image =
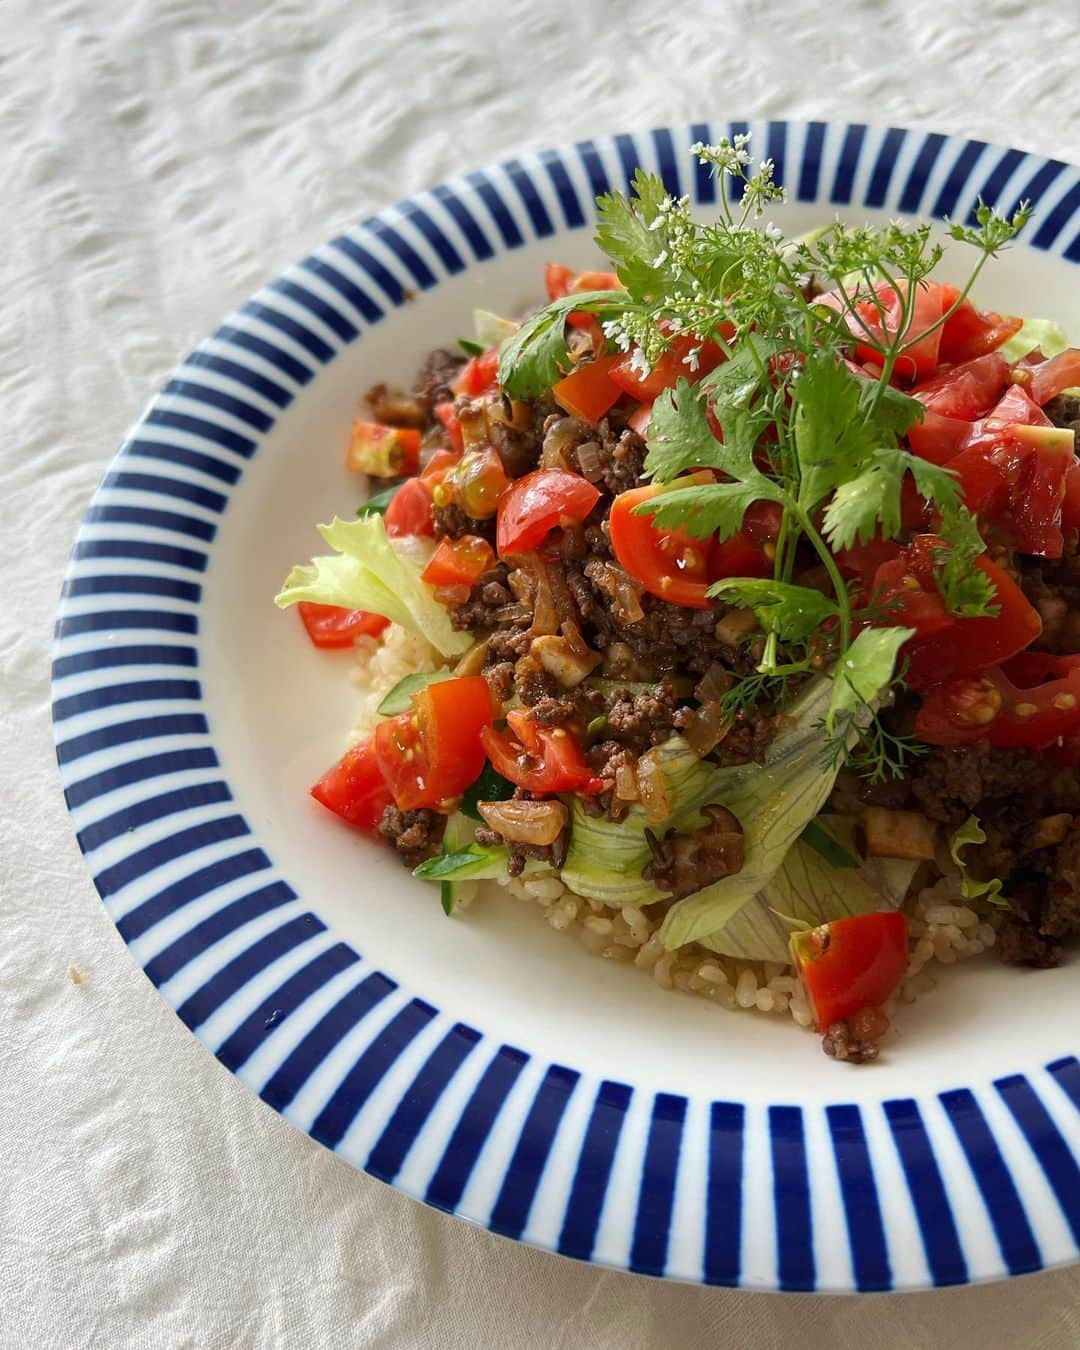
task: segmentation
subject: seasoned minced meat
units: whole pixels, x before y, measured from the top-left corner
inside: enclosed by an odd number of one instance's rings
[[[642,437],[627,427],[618,425],[614,417],[604,417],[595,428],[581,422],[577,424],[582,439],[569,453],[570,465],[599,487],[613,496],[634,487],[640,478],[644,465],[646,446]]]
[[[1061,558],[1054,560],[1024,556],[1018,557],[1020,585],[1031,604],[1038,610],[1043,623],[1043,631],[1036,645],[1044,650],[1070,654],[1080,651],[1080,558],[1077,554],[1075,538],[1067,537],[1065,551]]]
[[[982,817],[987,799],[1010,803],[1009,811],[1019,811],[1024,819],[1032,819],[1040,814],[1048,792],[1049,778],[1044,758],[1033,751],[995,748],[981,742],[962,748],[934,748],[913,763],[909,777],[911,792],[920,807],[930,818],[955,827],[960,824],[978,807]]]
[[[606,710],[607,724],[605,735],[636,753],[642,753],[650,747],[662,744],[673,734],[677,697],[671,685],[661,682],[650,689],[635,694],[616,690]]]
[[[1047,402],[1043,409],[1045,414],[1055,426],[1061,427],[1080,432],[1080,399],[1074,395],[1061,394]]]
[[[396,806],[392,805],[385,808],[378,827],[380,833],[390,841],[408,866],[414,867],[438,853],[446,824],[446,817],[432,810],[424,809],[402,812]]]
[[[491,544],[495,543],[496,516],[491,516],[482,520],[471,517],[454,501],[443,506],[434,506],[432,511],[435,533],[437,537],[459,538],[465,535],[477,535],[484,538]]]
[[[430,420],[435,404],[453,398],[452,386],[465,363],[464,355],[440,348],[434,350],[426,357],[419,370],[413,388],[417,402],[424,416]]]

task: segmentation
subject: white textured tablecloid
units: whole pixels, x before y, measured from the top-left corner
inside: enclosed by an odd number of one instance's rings
[[[717,3],[485,3],[481,0],[4,0],[0,7],[0,416],[2,423],[0,966],[0,1345],[26,1350],[55,1346],[546,1348],[676,1347],[1065,1347],[1080,1344],[1080,1269],[988,1287],[903,1296],[815,1298],[680,1287],[590,1268],[514,1245],[424,1209],[347,1166],[282,1122],[212,1059],[152,991],[104,914],[67,825],[48,726],[48,651],[61,571],[86,501],[127,426],[176,360],[263,280],[353,219],[450,174],[531,147],[634,126],[738,116],[893,120],[1080,160],[1080,48],[1076,2],[752,0]]]

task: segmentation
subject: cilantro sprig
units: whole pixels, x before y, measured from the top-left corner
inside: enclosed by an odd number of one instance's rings
[[[897,626],[864,627],[870,610],[857,611],[835,555],[857,544],[901,534],[903,485],[910,478],[940,519],[933,579],[949,612],[963,618],[994,614],[994,585],[974,563],[985,547],[953,473],[909,453],[902,439],[925,415],[923,404],[893,386],[893,375],[912,366],[911,352],[929,331],[914,320],[921,287],[943,257],[928,225],[849,226],[837,221],[794,242],[760,217],[783,196],[769,159],[753,165],[745,135],[692,149],[718,178],[719,220],[707,225],[691,218],[688,199],[671,197],[658,176],[637,170],[630,195],[614,192],[598,198],[597,242],[609,258],[624,289],[571,294],[537,311],[500,350],[500,380],[513,397],[534,398],[571,368],[564,327],[570,311],[594,313],[609,346],[628,353],[644,374],[679,340],[688,378],[696,372],[705,341],[717,345],[726,359],[699,381],[682,378],[653,403],[644,471],[662,490],[636,508],[662,528],[677,528],[699,538],[732,536],[754,502],[774,501],[782,510],[771,579],[728,578],[713,585],[709,594],[753,611],[765,636],[758,670],[729,694],[731,704],[778,700],[792,680],[830,664],[834,685],[827,754],[861,764],[872,776],[898,770],[907,747],[882,727],[877,710],[887,701],[903,645],[913,630]],[[977,254],[965,284],[929,332],[941,327],[965,300],[986,261],[998,255],[1030,218],[1026,203],[1007,219],[980,202],[975,225],[950,224],[948,235]],[[795,559],[814,553],[832,594],[797,580]],[[875,357],[858,367],[850,359],[856,343]]]

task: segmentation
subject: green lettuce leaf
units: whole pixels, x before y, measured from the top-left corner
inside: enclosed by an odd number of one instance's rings
[[[564,884],[580,895],[611,905],[643,905],[663,898],[667,895],[640,874],[652,856],[644,831],[649,826],[659,838],[669,829],[692,830],[706,822],[699,809],[709,802],[721,801],[722,784],[756,766],[741,766],[737,769],[719,769],[700,760],[681,737],[674,736],[657,749],[658,758],[669,801],[675,805],[672,815],[666,821],[650,823],[641,805],[634,804],[620,822],[587,815],[578,796],[564,798],[572,813],[568,853],[560,874]]]
[[[787,852],[779,869],[762,890],[721,929],[700,939],[703,945],[722,954],[748,959],[788,962],[788,941],[793,928],[812,927],[838,918],[898,907],[904,898],[918,863],[901,860],[870,859],[842,870],[830,864],[815,847],[802,838]],[[843,838],[845,848],[854,849],[854,818],[821,816],[816,823],[827,823],[829,834]]]
[[[384,616],[427,640],[446,657],[461,655],[473,642],[471,635],[453,629],[447,609],[437,602],[431,589],[421,581],[421,567],[417,562],[394,549],[387,537],[382,517],[372,515],[350,522],[335,518],[331,524],[318,526],[319,532],[337,554],[313,558],[311,564],[293,567],[274,603],[283,609],[301,600],[367,610]]]
[[[763,764],[716,770],[712,798],[732,811],[743,828],[744,861],[742,870],[678,901],[668,912],[660,933],[668,950],[715,935],[726,929],[778,872],[786,856],[810,819],[816,817],[830,795],[838,769],[823,770],[820,757],[827,735],[824,721],[832,693],[832,681],[824,678],[813,682],[790,709],[792,725],[775,736]]]
[[[998,349],[1002,356],[1010,363],[1020,360],[1037,347],[1048,357],[1058,354],[1070,345],[1068,337],[1058,324],[1050,320],[1035,318],[1026,318],[1021,329],[1009,339]]]
[[[967,899],[981,898],[996,906],[1005,908],[1009,907],[1009,900],[1002,895],[1003,881],[996,877],[986,881],[980,881],[973,877],[960,852],[970,844],[984,844],[987,837],[976,815],[971,815],[949,838],[949,853],[960,871],[962,895]]]

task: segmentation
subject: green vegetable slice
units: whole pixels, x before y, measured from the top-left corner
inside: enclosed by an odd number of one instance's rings
[[[356,509],[356,517],[361,518],[373,515],[384,515],[391,502],[400,489],[401,484],[395,484],[373,494]]]
[[[336,517],[331,524],[317,526],[321,535],[337,552],[292,569],[274,602],[282,609],[303,600],[377,612],[430,642],[446,657],[461,655],[473,643],[472,635],[453,629],[447,609],[436,600],[430,588],[421,581],[421,564],[395,550],[388,539],[382,517],[374,514],[349,523]]]
[[[1009,901],[1002,893],[1003,883],[1000,877],[981,882],[972,876],[961,854],[969,844],[984,844],[987,837],[976,815],[971,815],[949,838],[949,853],[960,871],[962,895],[967,899],[981,898],[993,905],[1003,908],[1009,908]]]
[[[432,685],[454,678],[453,670],[440,669],[429,672],[417,672],[404,677],[388,692],[379,705],[377,710],[379,714],[388,716],[398,714],[408,709],[413,695]]]

